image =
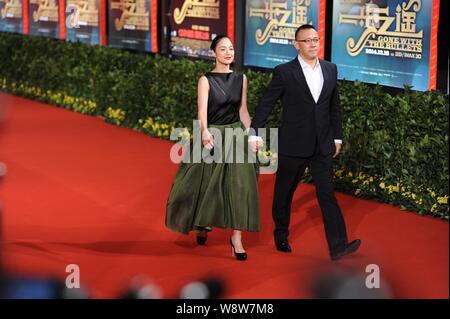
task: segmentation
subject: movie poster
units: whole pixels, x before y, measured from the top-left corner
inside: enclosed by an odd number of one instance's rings
[[[356,80],[371,83],[378,83],[383,85],[402,88],[406,85],[411,86],[415,90],[423,91],[436,88],[437,30],[439,14],[439,1],[435,0],[335,0],[333,12],[332,61],[338,65],[339,79]]]
[[[66,41],[81,42],[91,44],[105,44],[106,40],[106,26],[105,7],[106,3],[105,0],[66,0],[66,6],[65,10],[66,16]]]
[[[234,41],[234,0],[170,0],[170,46],[172,54],[195,57],[212,58],[210,50],[211,41],[218,34],[226,34]]]
[[[321,49],[320,56],[322,59],[324,55],[325,37],[325,0],[248,0],[246,3],[245,22],[246,27],[245,36],[245,43],[244,64],[248,66],[255,66],[267,68],[272,68],[280,64],[288,62],[297,56],[297,52],[293,45],[296,29],[301,25],[306,24],[310,24],[314,26],[318,32],[321,39]]]
[[[157,0],[108,0],[108,45],[113,47],[129,49],[148,52],[157,52],[158,48],[157,43]]]
[[[64,39],[65,37],[64,12],[64,0],[29,0],[29,34],[34,35],[57,38]]]
[[[24,12],[23,4],[23,0],[0,0],[0,31],[4,32],[8,32],[23,33],[23,10]]]

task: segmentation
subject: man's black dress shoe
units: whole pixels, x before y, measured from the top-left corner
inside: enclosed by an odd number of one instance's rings
[[[205,245],[205,244],[207,240],[207,233],[205,232],[203,236],[201,236],[197,234],[196,240],[198,245],[203,245],[201,246]]]
[[[278,240],[280,241],[275,240],[275,245],[277,250],[283,252],[289,253],[292,252],[291,246],[289,244],[288,240]]]
[[[361,240],[359,239],[358,239],[346,244],[343,248],[337,251],[329,253],[332,260],[337,260],[345,256],[355,252],[359,248],[361,244]]]

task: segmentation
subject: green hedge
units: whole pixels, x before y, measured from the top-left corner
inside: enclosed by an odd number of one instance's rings
[[[79,112],[104,117],[108,122],[142,131],[150,135],[168,139],[173,127],[190,127],[197,113],[196,98],[196,86],[199,76],[212,68],[212,63],[185,59],[172,60],[159,56],[152,56],[103,47],[66,42],[46,38],[30,37],[0,32],[0,90],[50,103]],[[378,86],[370,86],[363,83],[340,81],[340,90],[343,114],[344,138],[344,147],[335,171],[336,186],[338,190],[358,196],[393,204],[423,214],[429,214],[449,220],[448,201],[449,186],[448,157],[448,96],[434,92],[415,92],[407,88],[400,94],[393,96],[385,92]],[[257,102],[271,78],[270,74],[247,70],[249,85],[248,101],[250,113],[253,114]],[[281,109],[279,103],[266,126],[278,127]]]

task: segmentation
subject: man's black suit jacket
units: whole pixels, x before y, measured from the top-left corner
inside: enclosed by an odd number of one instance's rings
[[[256,130],[265,126],[266,120],[280,97],[282,102],[282,120],[279,129],[279,154],[288,156],[309,157],[315,153],[316,140],[322,155],[329,155],[335,153],[335,146],[334,139],[343,139],[339,96],[337,88],[337,68],[335,64],[323,60],[319,60],[324,80],[323,87],[317,103],[315,102],[307,84],[300,62],[297,57],[290,62],[277,66],[274,70],[272,80],[258,104],[255,115],[252,120],[251,127]]]

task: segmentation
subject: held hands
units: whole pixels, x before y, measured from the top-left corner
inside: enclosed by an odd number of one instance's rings
[[[205,129],[202,134],[202,140],[203,146],[209,150],[211,150],[214,146],[214,138],[212,134],[206,129]]]
[[[261,137],[259,136],[249,136],[248,141],[250,148],[251,151],[256,153],[257,151],[263,147],[264,143]]]
[[[259,136],[249,136],[248,141],[250,148],[252,152],[256,152],[261,149],[264,145],[264,143],[261,137]],[[211,150],[214,146],[214,137],[207,129],[203,131],[202,136],[202,142],[203,146],[209,150]]]

